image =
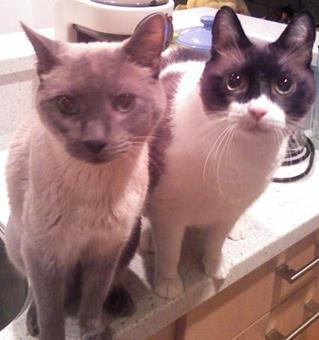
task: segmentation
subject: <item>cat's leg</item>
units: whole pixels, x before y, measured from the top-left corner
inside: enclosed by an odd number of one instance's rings
[[[116,253],[106,256],[97,257],[87,254],[81,259],[82,271],[82,292],[79,313],[79,318],[82,340],[107,340],[111,339],[108,329],[102,320],[104,302],[111,287],[116,269],[116,265],[118,261],[118,257]]]
[[[170,219],[154,220],[152,218],[152,230],[155,249],[155,264],[154,287],[155,292],[162,297],[167,298],[174,298],[183,293],[184,289],[183,284],[178,273],[178,265],[180,257],[182,240],[184,235],[185,225],[173,223]]]
[[[58,268],[55,261],[48,263],[42,263],[42,257],[38,254],[34,256],[30,256],[26,259],[28,276],[29,277],[32,294],[36,308],[30,310],[29,320],[34,326],[34,322],[38,321],[39,333],[39,340],[61,340],[65,339],[64,318],[64,296],[65,298],[64,272]]]
[[[205,252],[203,260],[205,271],[207,275],[219,280],[224,280],[227,276],[229,272],[229,268],[230,262],[229,264],[223,255],[222,248],[229,232],[232,224],[230,223],[228,224],[222,223],[219,225],[209,226],[206,237],[205,244]]]

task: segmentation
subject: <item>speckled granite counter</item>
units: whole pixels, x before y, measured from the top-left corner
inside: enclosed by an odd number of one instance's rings
[[[319,229],[319,205],[318,201],[319,189],[319,177],[318,160],[316,156],[317,168],[306,178],[296,183],[284,184],[271,184],[266,191],[245,214],[237,226],[244,230],[245,239],[240,241],[227,240],[224,249],[224,255],[231,264],[231,272],[219,290],[220,291],[249,273],[281,252],[313,232]],[[204,235],[196,230],[189,230],[186,236],[183,248],[183,260],[180,266],[180,271],[186,285],[186,293],[173,301],[167,301],[152,294],[149,282],[152,272],[152,255],[144,256],[136,255],[130,267],[131,271],[127,283],[127,288],[132,294],[137,305],[137,311],[132,317],[112,320],[111,327],[114,334],[114,339],[123,340],[142,340],[153,334],[199,304],[218,293],[211,279],[204,275],[201,263],[201,242]],[[27,335],[24,323],[24,316],[14,322],[1,333],[1,340],[32,340]],[[5,223],[8,217],[8,210],[3,173],[6,152],[0,152],[0,195],[1,199],[0,212],[0,221]],[[77,339],[78,331],[76,320],[69,318],[67,322],[67,333],[68,339]]]

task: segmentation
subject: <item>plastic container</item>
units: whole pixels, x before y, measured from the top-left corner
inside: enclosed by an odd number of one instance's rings
[[[212,16],[202,16],[200,20],[203,24],[203,26],[186,29],[179,34],[175,41],[177,45],[179,45],[183,47],[201,52],[209,57],[212,43],[212,28],[214,17]]]

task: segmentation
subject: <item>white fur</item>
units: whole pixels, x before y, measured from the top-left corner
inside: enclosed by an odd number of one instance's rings
[[[174,104],[175,110],[172,120],[172,140],[166,151],[165,168],[158,185],[150,196],[148,215],[151,221],[155,244],[156,260],[155,290],[159,295],[170,298],[177,296],[184,290],[176,268],[179,261],[181,243],[186,225],[209,226],[206,243],[204,261],[206,274],[219,279],[224,279],[228,272],[227,261],[221,257],[221,250],[225,239],[239,217],[246,209],[264,190],[271,179],[273,173],[280,163],[285,153],[286,141],[283,132],[274,132],[274,125],[282,129],[285,125],[285,115],[279,107],[264,96],[253,100],[246,104],[233,103],[225,120],[218,114],[207,115],[204,111],[199,92],[199,80],[205,64],[192,62],[177,65],[178,72],[184,67],[184,74],[179,84]],[[250,109],[264,109],[268,112],[258,123],[250,113]]]

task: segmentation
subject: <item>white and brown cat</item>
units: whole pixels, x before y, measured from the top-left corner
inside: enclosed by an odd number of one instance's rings
[[[224,279],[229,271],[227,260],[222,257],[222,247],[226,238],[241,215],[265,189],[285,154],[287,138],[298,126],[314,102],[315,94],[315,84],[310,65],[315,34],[315,23],[313,17],[306,11],[299,13],[286,28],[277,41],[267,44],[254,44],[247,38],[235,13],[229,7],[222,7],[214,18],[211,56],[207,62],[193,58],[195,53],[179,49],[172,52],[164,60],[160,78],[169,94],[169,110],[156,131],[152,145],[151,184],[146,215],[150,218],[155,249],[155,267],[154,289],[160,295],[171,299],[183,292],[183,285],[178,273],[178,266],[185,227],[195,225],[207,228],[207,236],[203,261],[206,273],[218,279]],[[145,233],[142,247],[147,248],[149,239]]]
[[[11,147],[7,167],[7,180],[11,211],[10,221],[6,230],[6,247],[10,260],[28,279],[36,309],[29,313],[31,328],[35,326],[37,313],[39,328],[39,338],[43,340],[61,340],[65,338],[64,319],[64,305],[75,287],[81,285],[81,301],[79,309],[79,317],[82,339],[107,339],[108,335],[101,320],[103,305],[115,278],[128,261],[125,256],[131,257],[135,249],[126,249],[127,244],[132,247],[130,238],[134,233],[134,227],[141,213],[149,183],[148,166],[148,145],[149,137],[166,107],[166,97],[158,77],[161,53],[165,37],[165,16],[155,15],[139,26],[131,38],[123,43],[100,43],[78,44],[64,43],[48,39],[23,26],[25,31],[35,50],[38,61],[37,68],[39,83],[36,98],[36,112],[32,113],[17,132]]]

